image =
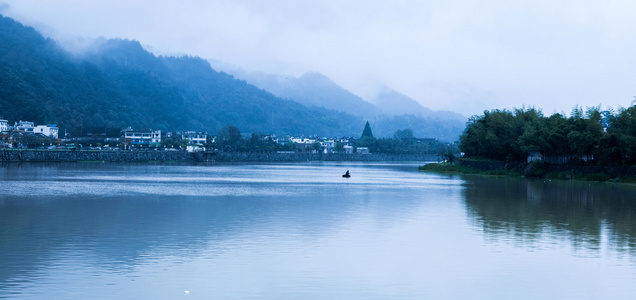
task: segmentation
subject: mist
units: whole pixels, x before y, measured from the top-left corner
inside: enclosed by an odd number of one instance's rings
[[[466,0],[444,1],[346,1],[219,1],[123,1],[119,0],[71,1],[5,0],[0,6],[1,13],[31,26],[60,42],[72,52],[87,51],[100,38],[123,38],[137,40],[156,55],[188,54],[221,61],[252,71],[298,76],[308,72],[322,73],[344,88],[365,99],[373,99],[385,86],[395,90],[434,110],[454,111],[469,116],[491,109],[533,106],[542,109],[544,113],[569,112],[575,106],[629,107],[635,93],[632,88],[636,73],[632,54],[636,52],[636,20],[629,14],[636,9],[636,3],[615,0],[605,1],[550,1],[478,2]]]

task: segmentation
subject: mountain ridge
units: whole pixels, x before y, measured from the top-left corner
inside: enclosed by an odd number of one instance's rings
[[[79,135],[87,128],[124,127],[128,126],[169,130],[197,130],[215,132],[226,126],[233,125],[246,132],[258,132],[295,135],[308,134],[353,136],[358,133],[363,123],[362,119],[344,113],[318,108],[309,108],[293,101],[282,99],[224,73],[215,71],[208,62],[196,57],[172,57],[156,56],[147,51],[136,41],[117,39],[101,41],[101,45],[80,55],[73,55],[58,45],[55,41],[45,38],[33,28],[25,26],[7,17],[0,16],[0,82],[4,88],[0,92],[0,111],[9,121],[30,120],[40,123],[56,123]]]
[[[434,111],[421,105],[420,103],[405,95],[386,87],[371,101],[367,101],[339,86],[326,76],[317,72],[308,72],[299,77],[253,72],[215,60],[211,60],[211,65],[259,87],[281,97],[293,100],[305,105],[319,106],[338,111],[346,111],[370,121],[378,136],[390,137],[398,130],[409,128],[419,137],[431,137],[451,141],[456,140],[462,132],[468,118],[457,113],[446,111]],[[420,126],[417,128],[399,126]]]
[[[0,114],[9,121],[28,120],[40,123],[55,123],[78,135],[86,133],[89,128],[151,128],[163,130],[194,130],[214,133],[226,126],[235,126],[244,132],[302,135],[341,136],[358,137],[365,120],[369,120],[377,137],[390,137],[398,130],[411,128],[415,136],[455,141],[465,125],[414,115],[388,116],[372,104],[341,87],[322,74],[312,72],[293,80],[269,77],[287,84],[279,87],[288,93],[282,97],[277,95],[280,91],[273,87],[271,92],[238,76],[214,69],[209,61],[193,56],[156,56],[145,49],[138,41],[122,39],[100,39],[91,47],[80,53],[66,51],[56,41],[44,37],[34,29],[0,15],[0,84],[4,87],[0,91]]]

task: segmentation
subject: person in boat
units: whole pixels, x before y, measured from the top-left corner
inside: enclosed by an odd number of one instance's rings
[[[348,169],[345,174],[345,176],[348,176],[346,177],[350,176],[350,173]]]

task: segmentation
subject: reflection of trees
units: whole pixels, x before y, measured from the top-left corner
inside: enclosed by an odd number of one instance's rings
[[[486,236],[496,239],[510,239],[517,243],[533,245],[542,239],[567,240],[576,248],[599,249],[604,237],[608,241],[609,247],[619,251],[628,251],[636,254],[636,204],[634,194],[635,188],[628,186],[605,184],[592,184],[584,182],[548,182],[532,180],[480,178],[467,178],[467,187],[464,191],[467,211],[473,221],[482,226]],[[606,229],[606,235],[602,232]]]

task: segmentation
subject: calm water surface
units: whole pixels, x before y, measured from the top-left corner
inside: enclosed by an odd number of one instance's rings
[[[636,295],[636,189],[631,186],[468,176],[450,176],[416,172],[417,164],[305,163],[297,164],[176,165],[60,164],[4,165],[0,169],[0,298],[13,299],[634,299]],[[353,178],[340,177],[349,168]]]

